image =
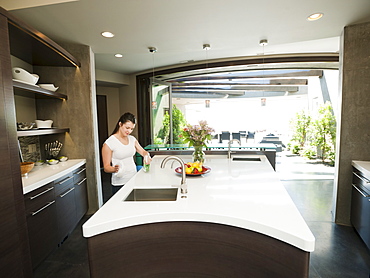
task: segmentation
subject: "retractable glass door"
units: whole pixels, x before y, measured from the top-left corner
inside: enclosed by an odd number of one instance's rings
[[[170,83],[156,80],[157,79],[152,79],[151,86],[151,133],[152,144],[173,144],[172,121],[172,88]]]

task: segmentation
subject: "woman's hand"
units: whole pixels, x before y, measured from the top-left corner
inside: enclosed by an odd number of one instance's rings
[[[120,165],[114,165],[113,168],[114,168],[114,172],[112,173],[118,173],[119,169],[120,169],[119,166]]]
[[[149,164],[151,163],[152,159],[150,156],[150,154],[151,153],[147,152],[146,153],[144,156],[144,163],[148,165]]]

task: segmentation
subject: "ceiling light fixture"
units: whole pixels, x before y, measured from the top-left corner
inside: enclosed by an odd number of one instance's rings
[[[308,19],[306,20],[310,21],[314,21],[319,19],[323,17],[324,14],[319,12],[317,13],[312,14],[306,18]]]
[[[266,39],[261,39],[259,43],[259,45],[263,47],[262,58],[262,77],[263,81],[262,83],[266,82],[265,81],[264,63],[264,57],[265,53],[264,48],[267,44],[268,46],[268,40]],[[264,96],[264,90],[263,92],[263,98],[261,98],[261,106],[266,106],[266,98]]]
[[[114,55],[116,58],[122,58],[123,56],[124,55],[118,53]]]
[[[102,36],[106,38],[113,38],[115,35],[113,33],[106,31],[105,31],[101,33]]]
[[[157,48],[155,47],[148,47],[149,52],[152,54],[152,87],[154,84],[154,53],[158,52],[157,51]]]
[[[208,79],[208,51],[210,48],[210,44],[203,44],[203,50],[207,51],[206,52],[206,70],[207,78],[207,82],[206,89],[207,87],[207,92],[206,92],[208,96],[208,88],[209,84]],[[206,108],[210,108],[210,100],[208,99],[206,100],[205,101],[205,106]]]

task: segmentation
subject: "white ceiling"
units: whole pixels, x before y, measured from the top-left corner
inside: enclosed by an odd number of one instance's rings
[[[370,0],[312,0],[308,1],[296,0],[266,0],[262,1],[240,0],[101,0],[58,1],[64,3],[52,4],[57,0],[0,0],[0,5],[16,16],[58,42],[67,41],[91,46],[96,58],[96,68],[126,74],[150,70],[154,64],[155,68],[178,64],[182,61],[192,60],[196,61],[259,55],[263,50],[259,43],[260,39],[268,39],[269,44],[263,48],[266,54],[325,52],[335,52],[339,50],[339,36],[346,25],[362,22],[370,21]],[[324,18],[314,22],[307,21],[305,17],[316,12],[324,12]],[[109,39],[104,38],[99,34],[103,31],[112,31],[116,37]],[[206,52],[201,48],[204,43],[211,44],[211,49]],[[147,49],[152,45],[159,51],[153,55]],[[124,58],[114,58],[115,53],[122,53]],[[43,6],[30,7],[30,3]],[[22,2],[27,5],[22,9]]]

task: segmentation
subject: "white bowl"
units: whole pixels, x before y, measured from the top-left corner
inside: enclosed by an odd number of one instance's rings
[[[15,67],[12,70],[12,74],[14,79],[30,84],[35,85],[39,79],[39,76],[36,74],[32,74],[21,68]]]
[[[59,161],[62,162],[64,162],[68,160],[68,157],[64,156],[60,156],[62,157],[59,157]]]
[[[51,128],[53,121],[51,120],[35,120],[37,128]]]
[[[38,84],[41,88],[52,91],[52,92],[56,92],[54,91],[58,90],[59,87],[55,87],[54,84]]]
[[[54,165],[59,163],[59,160],[55,159],[51,159],[53,160],[47,160],[47,163],[51,165]]]

